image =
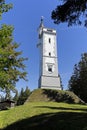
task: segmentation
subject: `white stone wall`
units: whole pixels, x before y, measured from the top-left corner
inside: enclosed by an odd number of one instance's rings
[[[43,28],[44,29],[40,28],[42,29],[38,31],[40,31],[40,35],[38,43],[38,45],[40,52],[40,68],[39,72],[40,70],[39,79],[39,87],[44,88],[46,85],[46,88],[48,88],[61,89],[60,84],[60,77],[58,77],[59,73],[58,75],[58,63],[57,59],[58,61],[57,54],[57,45],[56,34],[56,30],[53,29]]]

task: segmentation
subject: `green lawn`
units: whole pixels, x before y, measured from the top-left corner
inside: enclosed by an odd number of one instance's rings
[[[24,105],[17,107],[11,109],[6,111],[0,111],[0,129],[9,130],[87,130],[87,106],[85,105],[68,104],[64,103],[50,102],[29,102],[31,103],[27,103]]]

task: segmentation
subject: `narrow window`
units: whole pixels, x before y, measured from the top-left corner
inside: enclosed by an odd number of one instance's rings
[[[49,51],[49,56],[51,56],[51,53]]]
[[[49,38],[49,43],[51,43],[51,38]]]

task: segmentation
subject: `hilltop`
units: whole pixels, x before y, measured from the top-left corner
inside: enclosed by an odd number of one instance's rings
[[[60,90],[44,89],[37,89],[33,91],[29,97],[26,102],[35,102],[39,101],[37,102],[42,101],[47,101],[45,102],[49,101],[62,102],[69,103],[73,103],[80,104],[78,103],[83,104],[85,103],[77,96],[72,92],[68,91]]]

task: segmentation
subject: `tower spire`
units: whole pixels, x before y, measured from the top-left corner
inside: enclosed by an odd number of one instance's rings
[[[40,26],[38,26],[43,28],[44,27],[43,20],[44,22],[44,18],[45,17],[41,16],[41,19]]]

